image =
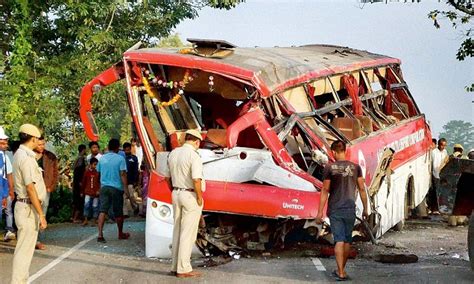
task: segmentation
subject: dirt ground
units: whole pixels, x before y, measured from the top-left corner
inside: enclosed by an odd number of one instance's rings
[[[361,257],[370,259],[374,258],[377,254],[385,254],[389,253],[400,254],[414,254],[421,258],[429,258],[449,266],[450,260],[459,260],[468,261],[467,244],[467,237],[468,225],[464,226],[450,227],[445,220],[447,218],[440,216],[432,217],[433,220],[411,220],[406,223],[404,230],[397,232],[392,230],[388,232],[378,240],[378,244],[374,245],[368,242],[356,244]]]
[[[357,251],[357,258],[370,259],[375,259],[378,254],[412,254],[416,255],[420,258],[429,258],[438,260],[444,262],[449,259],[458,259],[468,261],[467,244],[467,237],[468,225],[452,227],[447,224],[447,216],[431,216],[430,219],[413,219],[406,222],[403,231],[398,231],[390,230],[379,239],[378,238],[376,246],[370,242],[356,242],[352,245]],[[273,249],[270,255],[277,256],[314,256],[321,257],[321,247],[329,247],[326,245],[307,243],[296,243],[284,249]],[[253,257],[259,253],[252,253]]]

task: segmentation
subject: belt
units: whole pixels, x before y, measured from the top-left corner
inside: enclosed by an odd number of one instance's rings
[[[28,198],[17,198],[17,201],[28,204],[32,204],[30,199]]]
[[[180,188],[174,187],[173,190],[182,191],[194,192],[194,189],[186,188]]]

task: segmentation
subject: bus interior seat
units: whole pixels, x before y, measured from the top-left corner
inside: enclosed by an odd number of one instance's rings
[[[154,148],[155,152],[163,151],[161,144],[156,136],[155,131],[154,133],[153,127],[150,121],[147,116],[142,116],[142,120],[146,131]]]
[[[201,134],[203,137],[203,141],[207,140],[213,143],[214,144],[224,148],[226,147],[226,130],[224,129],[209,129],[206,134],[202,133]],[[172,150],[183,145],[185,141],[185,135],[186,135],[185,131],[175,131],[177,132],[170,133],[169,137],[170,145]],[[202,146],[204,144],[201,144],[201,148]]]
[[[359,120],[350,118],[348,117],[335,117],[331,123],[334,127],[338,129],[348,140],[353,140],[358,138],[362,135],[361,130],[361,126]]]
[[[171,150],[172,150],[178,147],[182,146],[183,142],[184,144],[185,135],[185,131],[176,131],[174,132],[169,134],[169,140],[171,148]]]
[[[372,119],[371,121],[370,117],[361,115],[357,115],[355,116],[361,125],[362,129],[365,133],[370,134],[373,130]]]
[[[215,144],[223,148],[227,147],[226,140],[226,129],[217,129],[211,128],[213,129],[208,129],[206,137],[206,140],[208,140],[214,144]]]
[[[404,118],[403,113],[399,111],[399,110],[396,106],[395,108],[394,106],[392,115],[399,120],[403,120]],[[407,114],[409,113],[409,109],[407,104],[405,103],[399,103],[399,104],[405,113]]]

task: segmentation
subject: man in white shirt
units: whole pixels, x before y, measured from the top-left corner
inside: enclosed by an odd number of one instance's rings
[[[13,232],[13,219],[12,204],[14,197],[12,166],[11,159],[7,152],[8,148],[8,141],[9,137],[6,135],[2,126],[0,126],[0,166],[0,182],[3,182],[0,192],[0,220],[2,216],[1,208],[5,205],[6,221],[6,229],[7,231],[4,236],[4,242],[15,238],[15,234]]]
[[[439,176],[441,168],[445,165],[445,162],[448,156],[446,149],[447,142],[445,138],[440,138],[438,141],[438,147],[432,150],[431,154],[432,162],[432,185],[428,193],[427,198],[427,203],[429,208],[433,214],[439,214],[438,201],[438,194],[437,192],[439,188],[440,184],[440,176]]]

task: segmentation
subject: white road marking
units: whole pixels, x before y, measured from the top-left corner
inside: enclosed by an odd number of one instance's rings
[[[320,260],[319,258],[313,258],[315,257],[311,258],[312,261],[318,271],[326,271],[326,270],[324,266]]]
[[[28,282],[29,283],[33,282],[35,280],[44,274],[62,261],[78,250],[91,240],[97,237],[97,234],[95,234],[80,242],[69,250],[60,256],[43,268],[33,275],[29,277]]]

